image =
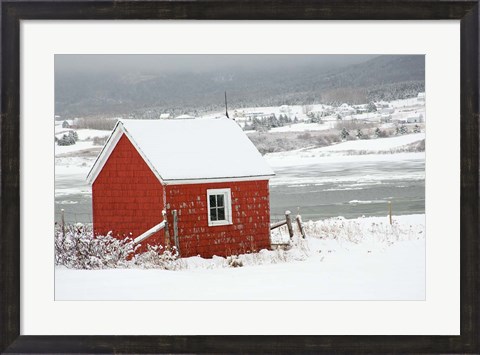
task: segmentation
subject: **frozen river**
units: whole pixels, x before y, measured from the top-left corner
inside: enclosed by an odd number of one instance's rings
[[[272,220],[281,219],[286,209],[301,214],[304,220],[315,220],[338,216],[353,218],[364,216],[385,216],[388,212],[388,201],[392,202],[393,215],[425,213],[425,160],[417,154],[405,154],[406,158],[392,160],[390,155],[383,159],[346,159],[328,159],[324,161],[314,161],[298,165],[273,167],[277,175],[270,182],[270,196]],[[85,182],[85,170],[79,171],[72,169],[72,173],[63,173],[56,176],[55,220],[60,221],[60,210],[64,208],[66,222],[75,222],[90,223],[92,217],[90,188]],[[68,172],[69,168],[62,170]]]
[[[330,217],[343,216],[347,218],[354,218],[364,216],[385,216],[388,212],[388,201],[392,202],[392,213],[397,215],[425,213],[425,181],[424,177],[425,165],[424,160],[404,160],[398,161],[356,162],[303,165],[295,167],[276,168],[277,175],[271,182],[271,209],[272,219],[280,219],[286,209],[296,213],[298,209],[304,220],[316,220]]]

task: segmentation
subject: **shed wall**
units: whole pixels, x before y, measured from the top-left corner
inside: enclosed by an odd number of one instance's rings
[[[127,137],[123,134],[93,184],[92,190],[93,223],[95,235],[104,235],[111,231],[115,237],[123,238],[129,236],[135,238],[163,220],[162,211],[164,207],[164,188]],[[161,231],[148,239],[148,243],[164,245],[164,233]],[[146,251],[146,243],[144,242],[139,251]]]
[[[268,180],[259,180],[257,181],[249,181],[222,183],[214,183],[171,185],[166,185],[166,200],[168,209],[169,227],[170,235],[173,236],[173,230],[171,220],[171,210],[177,210],[178,216],[178,229],[180,248],[183,257],[198,255],[205,257],[210,257],[214,255],[221,256],[259,251],[265,248],[270,248],[270,213]],[[221,226],[208,226],[208,216],[207,189],[231,188],[232,214],[232,224]]]

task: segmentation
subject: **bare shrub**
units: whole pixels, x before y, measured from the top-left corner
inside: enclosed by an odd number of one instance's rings
[[[139,266],[143,268],[152,268],[168,270],[177,270],[182,268],[181,263],[178,262],[178,252],[175,246],[170,250],[163,250],[163,247],[159,245],[152,246],[148,244],[146,252],[136,255],[134,259],[134,264]]]
[[[125,268],[134,267],[151,268],[155,268],[167,270],[176,270],[182,268],[182,264],[178,259],[178,253],[175,247],[170,250],[163,250],[163,246],[153,246],[147,245],[148,251],[140,254],[135,254],[140,245],[133,242],[132,238],[127,237],[123,239],[118,239],[109,234],[105,236],[94,236],[91,226],[78,224],[76,225],[65,225],[65,235],[58,224],[55,229],[54,243],[55,249],[55,261],[56,265],[62,265],[69,268],[84,269]]]
[[[55,246],[55,261],[57,265],[63,265],[70,268],[85,269],[96,269],[122,267],[126,267],[128,258],[132,256],[137,248],[130,237],[122,240],[115,238],[110,235],[94,237],[91,227],[82,225],[65,225],[65,236],[59,225],[55,230],[54,244]]]
[[[108,140],[108,136],[100,137],[97,136],[93,138],[93,145],[101,146],[105,145],[106,141]]]
[[[243,262],[241,261],[237,255],[235,255],[227,257],[227,263],[229,267],[234,267],[232,268],[241,267],[243,266]]]
[[[297,139],[305,139],[303,140],[311,139],[312,137],[312,136],[309,132],[305,132],[301,134],[299,134],[297,135]]]
[[[117,121],[118,120],[113,118],[95,117],[85,117],[87,118],[82,118],[76,119],[76,124],[78,129],[87,129],[108,130],[112,130],[114,127]]]

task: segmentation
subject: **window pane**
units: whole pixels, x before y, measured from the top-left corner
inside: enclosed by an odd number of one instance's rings
[[[220,207],[224,207],[224,196],[223,194],[221,195],[217,195],[217,206]]]
[[[221,207],[217,209],[218,213],[217,216],[219,221],[220,220],[225,220],[225,208],[223,207]]]
[[[216,207],[216,195],[210,195],[209,198],[210,203],[210,207]]]
[[[217,209],[215,208],[211,208],[210,211],[210,220],[213,221],[217,221]]]

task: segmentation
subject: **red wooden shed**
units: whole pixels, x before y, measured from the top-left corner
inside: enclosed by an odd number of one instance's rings
[[[173,236],[173,214],[177,214],[177,231],[179,247],[182,257],[198,255],[205,257],[224,256],[257,251],[270,246],[269,178],[275,174],[236,122],[226,119],[163,120],[123,120],[118,122],[88,175],[87,179],[92,186],[93,226],[95,235],[104,235],[110,232],[115,236],[121,238],[128,236],[136,238],[160,224],[166,216],[168,235]],[[141,241],[141,251],[146,250],[146,245],[166,245],[165,230],[161,230]]]

